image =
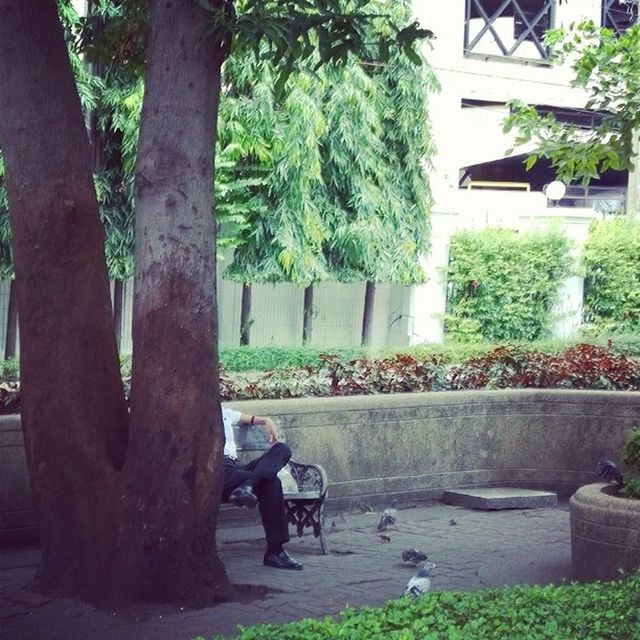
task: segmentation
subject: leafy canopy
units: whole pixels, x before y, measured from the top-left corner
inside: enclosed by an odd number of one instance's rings
[[[575,179],[581,180],[585,185],[608,169],[627,170],[633,167],[634,146],[634,132],[640,128],[640,24],[636,24],[619,36],[611,29],[597,27],[591,20],[572,25],[568,30],[558,29],[548,32],[545,41],[555,49],[554,59],[559,62],[570,60],[574,76],[572,86],[583,88],[588,95],[585,108],[602,114],[601,121],[589,130],[573,125],[559,122],[552,114],[542,115],[534,107],[517,100],[509,102],[512,112],[504,122],[505,133],[517,128],[516,146],[533,141],[538,149],[525,161],[529,170],[541,156],[548,158],[555,169],[559,179],[568,183]]]
[[[351,52],[368,60],[388,61],[394,49],[398,49],[416,64],[420,64],[420,58],[415,49],[416,42],[433,36],[432,31],[420,27],[417,21],[396,23],[393,13],[386,9],[383,0],[192,0],[209,12],[210,19],[202,27],[201,38],[214,37],[226,57],[233,51],[239,54],[249,51],[257,58],[270,60],[279,72],[275,86],[277,94],[281,91],[287,79],[297,65],[314,55],[318,56],[318,65],[345,62]],[[86,18],[79,39],[90,58],[111,58],[120,60],[134,70],[139,69],[144,63],[147,32],[146,2],[142,0],[121,0],[105,22],[103,8],[113,4],[112,0],[99,0],[95,14]]]

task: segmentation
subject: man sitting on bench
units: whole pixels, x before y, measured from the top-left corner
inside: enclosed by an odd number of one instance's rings
[[[278,441],[278,432],[275,423],[268,417],[246,415],[222,406],[225,439],[224,456],[224,483],[222,497],[222,502],[230,502],[238,506],[252,508],[258,505],[265,534],[267,546],[263,561],[265,565],[275,568],[301,570],[303,565],[294,560],[283,548],[283,544],[289,541],[288,526],[281,483],[277,474],[288,462],[291,456],[291,449],[284,443]],[[244,465],[238,460],[233,427],[236,423],[252,425],[262,425],[268,440],[273,446],[261,456]]]

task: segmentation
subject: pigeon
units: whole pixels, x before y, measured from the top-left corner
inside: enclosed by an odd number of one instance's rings
[[[596,468],[596,473],[606,481],[616,483],[622,486],[623,484],[623,476],[621,471],[617,465],[611,460],[603,456],[598,462]]]
[[[395,508],[397,505],[397,501],[395,498],[391,503],[391,507],[385,509],[377,526],[378,531],[385,531],[388,526],[392,526],[396,523],[397,515],[397,509]]]
[[[402,551],[401,557],[403,562],[417,566],[421,562],[427,561],[427,554],[414,548],[412,549],[406,549]]]
[[[377,526],[377,531],[386,531],[387,527],[396,524],[396,517],[390,513],[391,509],[387,509],[383,513],[379,522]]]
[[[431,584],[429,577],[430,573],[436,566],[435,563],[427,562],[419,572],[410,579],[404,592],[405,596],[410,595],[416,598],[423,595],[429,591]]]

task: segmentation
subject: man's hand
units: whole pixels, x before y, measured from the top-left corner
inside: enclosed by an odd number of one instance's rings
[[[269,442],[272,444],[278,441],[279,436],[277,426],[272,419],[266,417],[262,418],[265,434]]]

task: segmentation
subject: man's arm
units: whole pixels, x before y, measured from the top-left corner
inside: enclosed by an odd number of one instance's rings
[[[258,425],[262,425],[266,436],[269,442],[273,444],[278,441],[278,430],[276,425],[272,419],[268,417],[247,414],[241,413],[240,417],[238,421],[241,424]]]

